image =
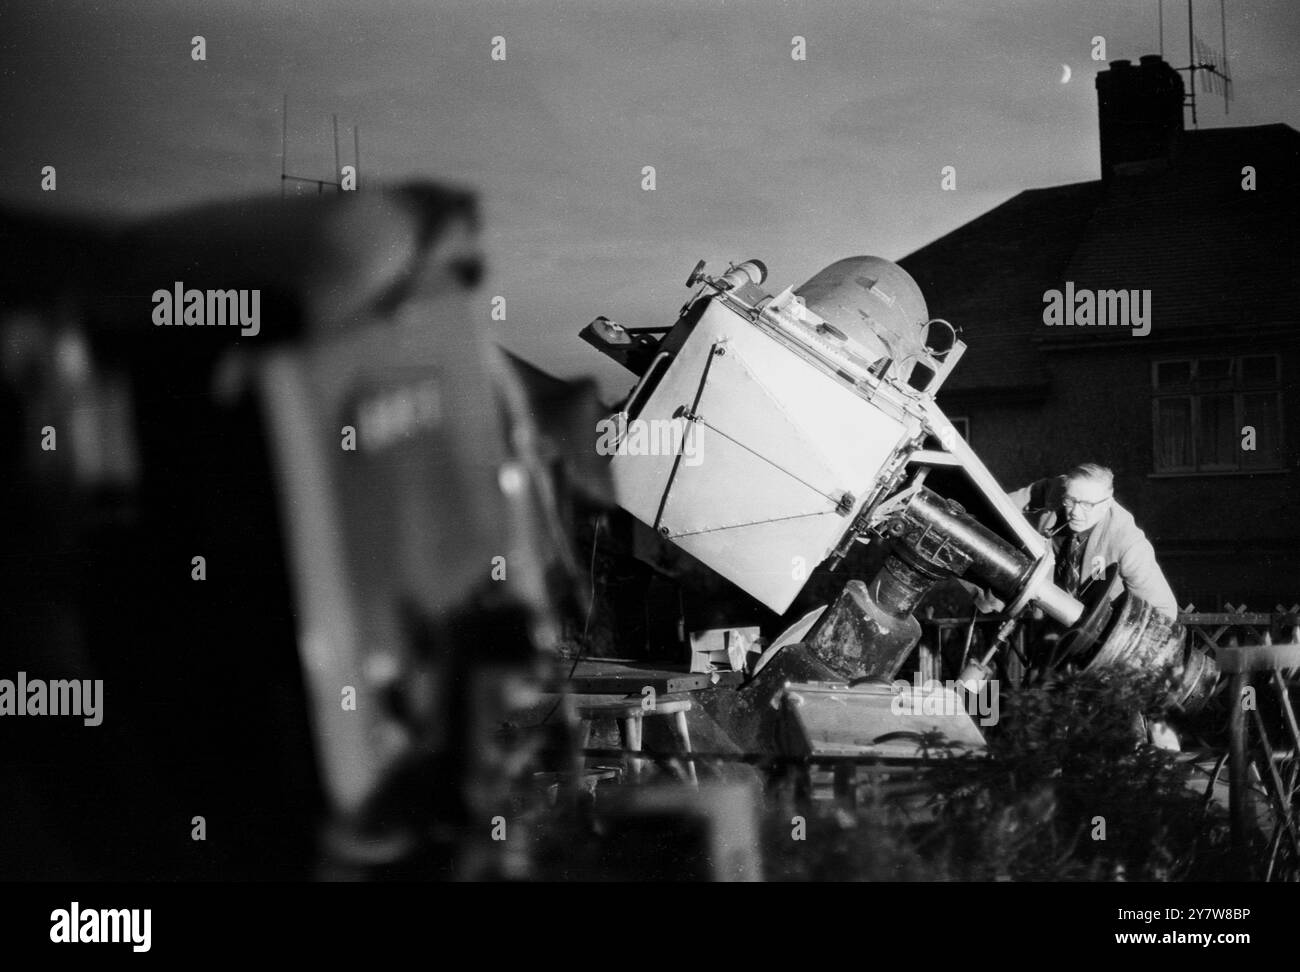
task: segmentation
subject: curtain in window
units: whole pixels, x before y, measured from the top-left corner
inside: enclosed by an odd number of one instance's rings
[[[1188,469],[1192,467],[1191,398],[1166,398],[1157,400],[1157,470]]]
[[[1231,394],[1221,395],[1200,395],[1200,435],[1198,445],[1199,466],[1203,469],[1225,469],[1236,468],[1240,442],[1240,430],[1235,427],[1235,415],[1234,398]]]

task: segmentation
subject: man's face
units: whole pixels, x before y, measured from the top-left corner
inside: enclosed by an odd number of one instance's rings
[[[1111,501],[1111,490],[1103,483],[1088,479],[1072,479],[1067,482],[1062,506],[1066,515],[1069,528],[1075,532],[1081,532],[1089,529],[1097,523],[1106,512]]]

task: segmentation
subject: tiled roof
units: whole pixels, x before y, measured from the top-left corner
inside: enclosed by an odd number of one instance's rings
[[[920,283],[931,313],[961,327],[969,350],[944,387],[948,392],[1041,385],[1048,379],[1042,341],[1131,341],[1128,328],[1048,328],[1043,322],[1043,293],[1072,281],[1077,289],[1152,290],[1152,337],[1164,337],[1202,327],[1217,331],[1296,321],[1300,287],[1296,225],[1300,200],[1295,188],[1300,169],[1300,133],[1280,124],[1185,132],[1181,154],[1170,168],[1024,192],[899,261]],[[1258,189],[1244,192],[1242,168],[1253,165]]]

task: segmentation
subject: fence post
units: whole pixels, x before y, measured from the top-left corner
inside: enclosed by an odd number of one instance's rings
[[[1229,803],[1232,847],[1243,878],[1248,870],[1246,842],[1246,791],[1248,784],[1248,773],[1246,749],[1246,718],[1242,703],[1242,696],[1247,683],[1247,672],[1237,671],[1232,674],[1230,682],[1230,713],[1229,720],[1230,742],[1229,768],[1230,776]]]

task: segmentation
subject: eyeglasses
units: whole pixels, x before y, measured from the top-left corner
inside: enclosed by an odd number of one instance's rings
[[[1088,501],[1078,500],[1067,496],[1062,499],[1061,504],[1064,509],[1068,512],[1076,508],[1080,508],[1086,513],[1091,512],[1096,508],[1108,501],[1112,497],[1108,496],[1096,501]]]

